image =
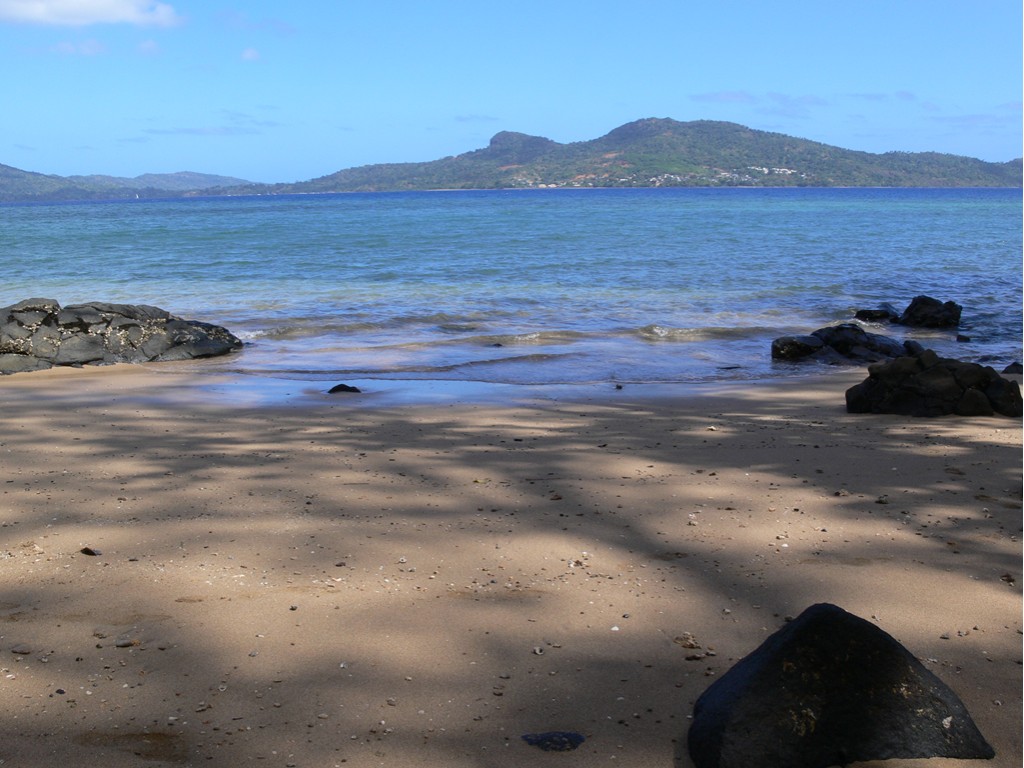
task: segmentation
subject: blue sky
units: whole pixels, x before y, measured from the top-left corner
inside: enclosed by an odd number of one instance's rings
[[[43,173],[132,175],[191,170],[267,182],[304,180],[369,163],[431,160],[484,147],[494,132],[512,130],[566,142],[594,139],[624,123],[644,117],[726,120],[857,150],[941,151],[1001,162],[1022,156],[1022,5],[1020,0],[720,0],[553,0],[492,3],[484,0],[311,0],[226,2],[211,0],[0,0],[0,62],[4,119],[0,120],[0,163]]]

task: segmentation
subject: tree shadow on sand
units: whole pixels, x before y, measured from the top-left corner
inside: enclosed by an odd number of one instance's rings
[[[689,766],[684,737],[694,701],[712,680],[812,602],[832,602],[873,621],[901,641],[959,694],[999,756],[1020,754],[1020,424],[1004,419],[922,421],[846,414],[833,402],[782,398],[772,406],[734,394],[673,407],[642,402],[538,403],[511,408],[360,409],[357,401],[308,409],[141,403],[119,396],[77,397],[58,404],[3,389],[0,621],[1,695],[7,717],[0,729],[0,759],[26,766],[88,760],[109,765],[569,765]],[[576,731],[587,739],[574,751],[545,754],[520,736],[552,730]],[[975,618],[981,607],[1004,618],[994,625]]]

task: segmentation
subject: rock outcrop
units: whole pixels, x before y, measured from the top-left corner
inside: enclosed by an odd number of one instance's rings
[[[902,313],[897,310],[890,304],[886,303],[875,309],[862,309],[855,312],[855,319],[870,322],[889,322],[914,327],[937,328],[954,328],[959,326],[963,307],[952,301],[943,301],[924,295],[914,298]]]
[[[962,312],[962,306],[952,301],[943,301],[924,295],[915,297],[901,315],[892,322],[907,326],[931,328],[954,328],[959,326]]]
[[[860,761],[941,757],[967,759],[989,759],[995,755],[956,694],[916,659],[905,647],[877,626],[830,604],[817,604],[807,609],[713,683],[697,700],[688,737],[688,749],[696,768],[826,768]]]
[[[1003,377],[989,366],[940,357],[930,349],[916,354],[868,366],[868,379],[846,391],[847,411],[851,413],[885,413],[927,417],[956,414],[962,416],[990,416],[996,414],[1014,417],[1022,416],[1022,397],[1018,382]]]
[[[222,355],[241,348],[243,342],[221,326],[179,318],[162,309],[152,306],[93,302],[62,307],[53,299],[28,299],[0,309],[0,374],[5,374],[44,369],[54,366],[79,366],[89,364],[133,363],[195,359]]]
[[[920,347],[913,342],[900,342],[884,335],[867,332],[863,327],[854,323],[845,323],[819,329],[808,335],[780,337],[773,341],[771,351],[772,359],[787,361],[799,361],[810,360],[837,365],[860,365],[881,361],[908,354],[908,351]]]

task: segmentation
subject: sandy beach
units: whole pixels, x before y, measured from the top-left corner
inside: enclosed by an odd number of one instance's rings
[[[834,603],[892,634],[959,695],[998,755],[988,765],[1022,765],[1021,422],[1006,417],[919,419],[846,414],[843,394],[864,372],[848,371],[820,378],[710,387],[577,391],[557,397],[479,397],[469,404],[439,391],[417,405],[394,394],[326,396],[314,388],[272,404],[252,403],[252,387],[157,367],[119,366],[0,377],[0,707],[0,765],[30,768],[55,765],[328,767],[691,766],[684,749],[693,703],[706,687],[790,618],[816,602]],[[541,752],[520,737],[548,731],[576,731],[587,739],[573,752]],[[875,763],[886,768],[964,768],[985,762],[938,760]]]

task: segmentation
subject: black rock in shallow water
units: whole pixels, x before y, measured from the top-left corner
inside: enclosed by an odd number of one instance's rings
[[[891,310],[883,308],[877,309],[865,309],[857,310],[854,315],[855,319],[867,322],[873,322],[877,323],[885,321],[893,321],[899,317],[899,314],[894,314]]]
[[[718,679],[697,700],[688,737],[688,749],[696,768],[826,768],[858,761],[942,757],[987,760],[995,755],[957,696],[892,637],[874,625],[831,604],[817,604],[807,609]]]
[[[97,302],[62,307],[52,299],[28,299],[0,310],[0,374],[46,369],[55,365],[78,366],[88,364],[133,363],[195,359],[226,354],[241,347],[241,341],[224,328],[206,323],[181,319],[158,307]]]
[[[933,328],[944,328],[955,327],[959,325],[962,313],[962,306],[952,301],[943,302],[937,299],[924,295],[915,297],[901,315],[893,321],[902,325]]]
[[[856,311],[854,317],[858,320],[869,322],[889,322],[909,326],[935,328],[946,328],[959,326],[963,307],[952,301],[942,301],[926,295],[921,295],[914,298],[906,308],[901,312],[887,302],[875,309],[861,309]]]
[[[776,338],[772,343],[771,354],[773,359],[790,361],[811,360],[833,364],[861,364],[883,360],[907,354],[907,345],[881,334],[870,333],[855,323],[845,323],[819,329],[808,335]]]

